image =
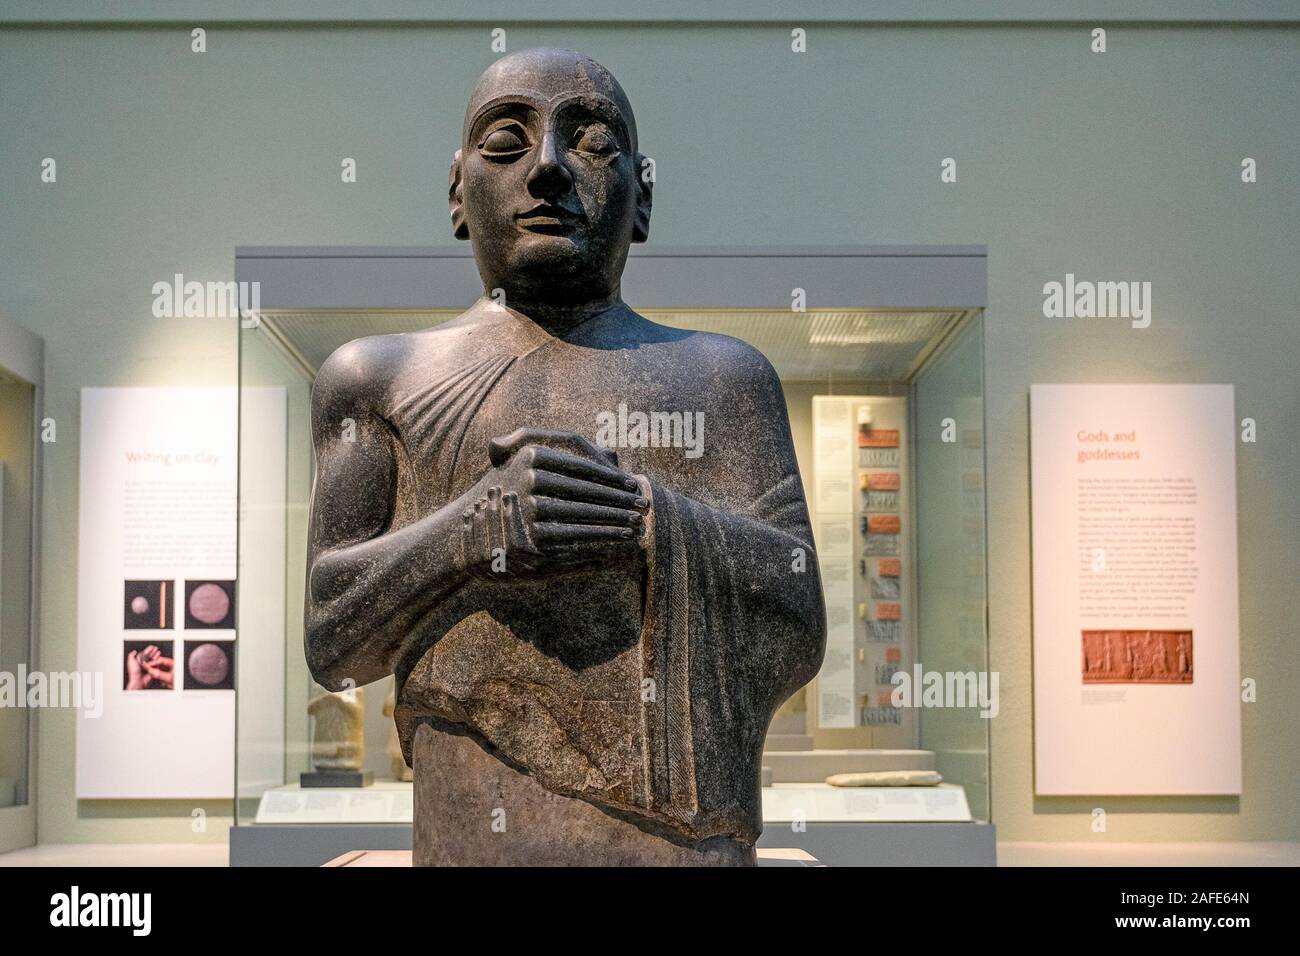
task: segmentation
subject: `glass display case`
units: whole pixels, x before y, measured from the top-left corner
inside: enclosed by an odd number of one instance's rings
[[[0,367],[0,544],[0,646],[0,669],[12,675],[30,667],[31,587],[33,570],[31,558],[32,524],[34,413],[34,387]],[[0,809],[26,804],[29,709],[24,707],[0,707]]]
[[[987,668],[985,557],[982,256],[978,280],[963,294],[961,282],[908,274],[903,294],[878,274],[853,308],[728,307],[716,305],[720,261],[704,262],[715,300],[694,308],[682,304],[683,284],[629,270],[635,290],[624,295],[645,317],[668,326],[731,335],[759,348],[780,375],[814,534],[827,609],[827,654],[819,675],[778,710],[770,728],[763,760],[764,844],[789,846],[822,824],[863,828],[919,824],[980,824],[990,820],[987,711],[996,688]],[[411,822],[412,790],[392,726],[392,678],[330,696],[311,681],[302,648],[307,529],[313,462],[308,410],[313,376],[333,350],[357,337],[423,329],[449,320],[474,298],[472,260],[452,256],[454,281],[434,281],[417,270],[411,291],[394,292],[392,274],[366,279],[367,270],[408,269],[422,257],[392,251],[376,257],[254,250],[240,259],[240,279],[262,279],[262,312],[240,325],[240,387],[239,667],[236,787],[239,829],[376,827],[370,834]],[[880,780],[846,775],[906,773],[932,786],[879,786]],[[369,834],[352,831],[334,848],[343,853]],[[904,307],[899,301],[942,299],[945,307]],[[448,307],[409,308],[414,300]],[[946,291],[926,293],[930,281]]]
[[[43,426],[39,419],[43,372],[43,344],[39,338],[0,315],[0,673],[11,682],[8,691],[25,699],[8,701],[0,709],[0,852],[35,843],[34,785],[31,770],[36,723],[24,696],[28,693],[27,676],[38,669],[33,657],[37,602],[39,524],[34,517],[39,514],[40,476],[39,441],[53,438],[48,422]]]

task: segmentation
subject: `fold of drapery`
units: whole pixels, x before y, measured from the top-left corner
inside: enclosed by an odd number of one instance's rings
[[[772,713],[788,695],[812,677],[821,655],[806,645],[820,642],[824,613],[799,480],[793,475],[740,515],[713,508],[651,482],[649,486],[654,506],[647,559],[646,604],[642,630],[644,809],[699,839],[721,835],[754,841],[761,831],[760,776],[763,739]],[[736,776],[755,778],[753,787],[735,787]],[[801,565],[795,552],[802,547],[806,560]]]

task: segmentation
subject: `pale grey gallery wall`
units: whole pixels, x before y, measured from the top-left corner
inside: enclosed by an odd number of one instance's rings
[[[191,53],[190,25],[43,28],[0,23],[0,308],[47,339],[47,414],[58,421],[57,443],[46,447],[41,666],[65,671],[75,667],[79,388],[104,385],[234,384],[237,339],[232,319],[154,319],[150,286],[179,272],[197,281],[232,278],[235,244],[449,244],[445,176],[470,83],[493,58],[491,29],[504,27],[508,48],[555,43],[587,51],[616,71],[637,109],[642,148],[658,162],[651,242],[730,245],[986,243],[989,255],[986,367],[991,665],[1001,672],[1002,709],[992,728],[993,809],[1002,838],[1033,840],[1276,840],[1300,838],[1297,667],[1300,417],[1297,238],[1300,198],[1296,105],[1300,100],[1300,30],[1294,25],[1109,25],[1106,53],[1091,53],[1090,24],[807,24],[807,52],[791,51],[791,23],[535,25],[507,20],[453,25],[212,25],[205,53]],[[1238,446],[1242,670],[1259,681],[1258,701],[1243,708],[1245,791],[1241,799],[1044,801],[1033,796],[1027,399],[1031,382],[1232,382],[1239,416],[1257,420],[1258,442]],[[40,714],[39,830],[42,841],[163,841],[223,838],[222,807],[212,806],[207,834],[193,834],[188,804],[77,804],[70,712]],[[1152,282],[1154,317],[1146,330],[1117,319],[1044,319],[1042,286],[1065,277]],[[1092,833],[1090,810],[1109,809],[1107,833]],[[1242,158],[1258,161],[1258,182],[1241,182]],[[41,182],[43,158],[57,160],[57,183]],[[356,159],[357,183],[341,182],[343,159]],[[956,183],[941,182],[943,159],[956,159]]]

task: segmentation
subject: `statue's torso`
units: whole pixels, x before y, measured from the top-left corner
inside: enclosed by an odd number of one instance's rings
[[[463,589],[420,622],[396,671],[404,686],[399,699],[407,715],[429,714],[467,726],[531,771],[585,781],[593,797],[618,802],[632,800],[641,765],[643,580],[638,568],[621,567],[537,582],[511,581]],[[394,525],[408,524],[460,497],[489,470],[488,442],[522,427],[571,431],[596,442],[600,412],[618,417],[620,404],[628,411],[702,411],[707,396],[682,391],[684,347],[679,340],[635,343],[636,348],[591,348],[546,336],[530,324],[489,319],[485,322],[459,322],[407,337],[405,356],[390,384],[381,410],[399,445],[399,484],[406,488]],[[704,469],[680,447],[619,447],[619,466],[627,472],[647,474],[689,494]]]
[[[462,494],[488,470],[487,442],[522,427],[571,431],[596,441],[599,413],[618,414],[620,404],[630,411],[702,411],[717,398],[708,394],[707,384],[683,373],[682,364],[692,359],[686,339],[634,343],[634,347],[597,348],[541,335],[534,327],[502,322],[494,325],[451,325],[411,336],[405,362],[393,377],[384,414],[408,452],[418,480],[419,511],[423,514]],[[682,448],[630,447],[615,447],[623,471],[657,474],[686,494],[705,488],[703,464],[684,457]],[[439,439],[446,440],[450,432],[458,435],[450,457],[439,457]],[[464,408],[453,408],[455,396],[474,392]]]

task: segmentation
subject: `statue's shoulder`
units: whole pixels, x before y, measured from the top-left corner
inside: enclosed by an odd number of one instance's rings
[[[320,367],[313,385],[313,396],[316,401],[326,400],[329,405],[335,401],[346,402],[385,391],[397,372],[407,361],[411,347],[406,334],[385,334],[355,339],[337,348]]]
[[[337,348],[320,367],[313,388],[314,399],[331,404],[351,405],[366,404],[384,405],[383,400],[394,387],[399,387],[404,371],[417,367],[427,374],[435,371],[439,365],[454,366],[458,359],[458,345],[471,342],[467,332],[474,327],[478,317],[467,313],[443,324],[419,331],[376,335],[355,339]]]
[[[725,369],[731,369],[734,373],[743,377],[775,378],[776,373],[765,355],[759,350],[745,341],[725,334],[701,331],[694,334],[688,341],[697,360]]]
[[[666,326],[637,315],[636,332],[640,343],[654,346],[685,372],[736,385],[747,384],[762,389],[779,383],[776,371],[763,353],[743,340],[725,334]]]

